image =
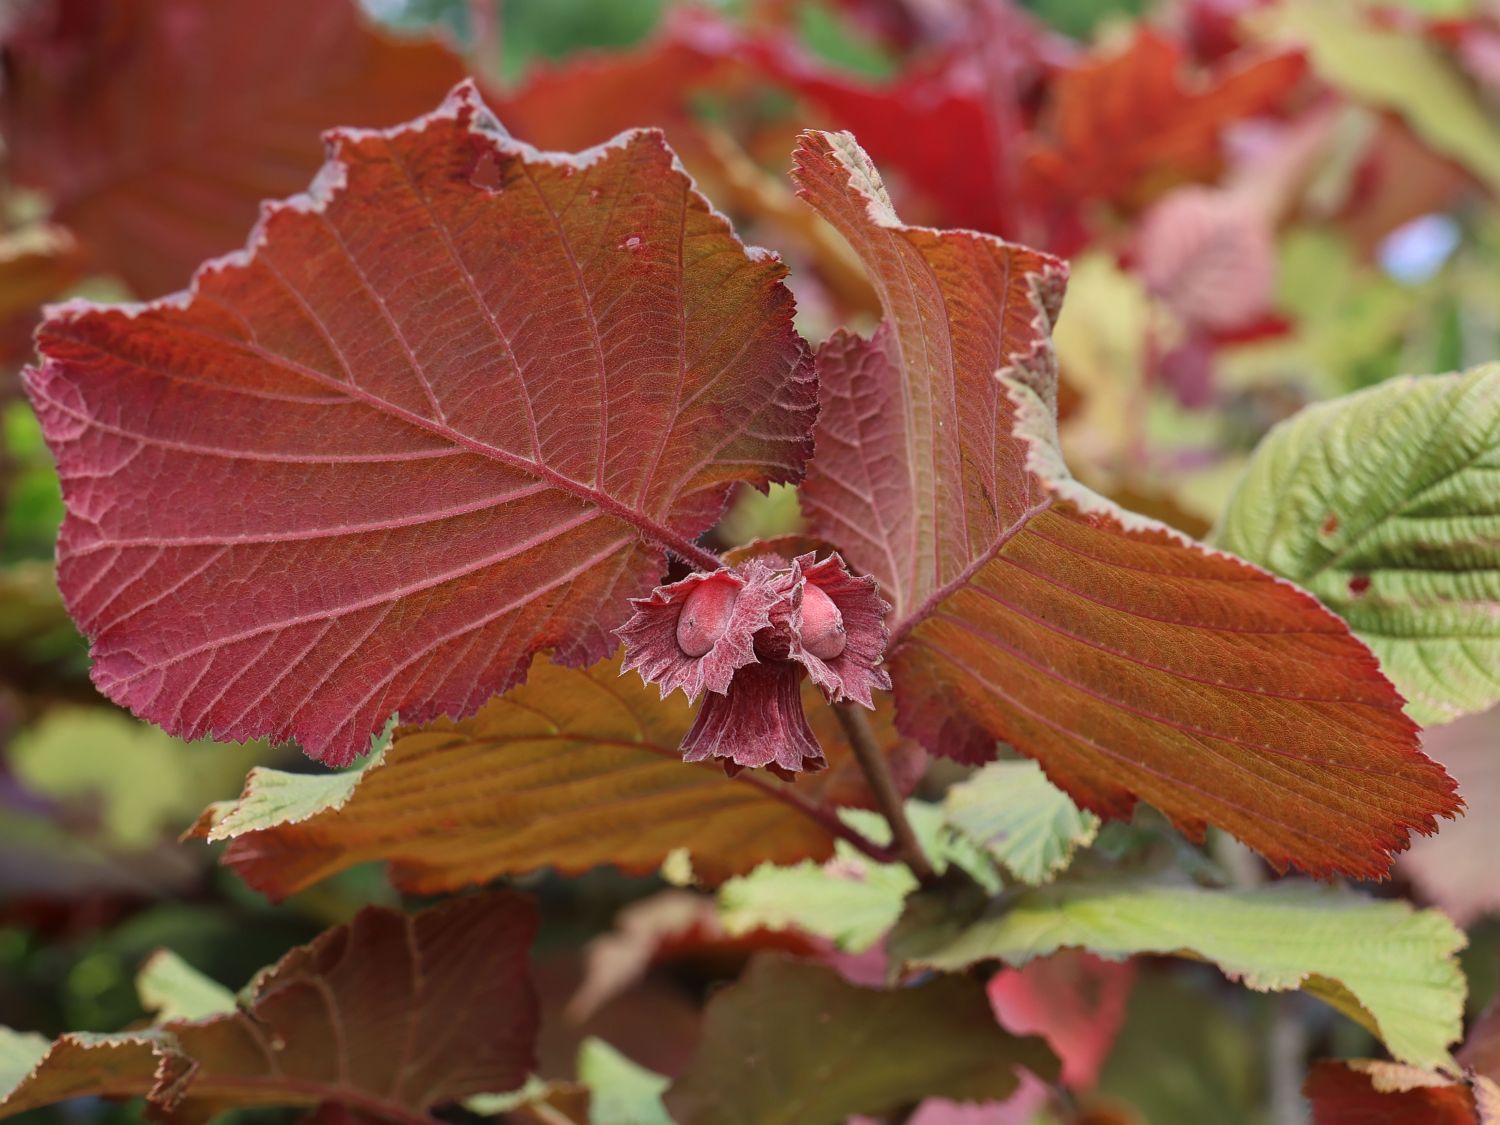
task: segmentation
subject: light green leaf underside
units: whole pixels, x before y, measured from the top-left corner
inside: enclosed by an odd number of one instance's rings
[[[1377,654],[1386,673],[1407,698],[1409,715],[1424,725],[1446,722],[1500,702],[1500,365],[1490,364],[1462,374],[1397,378],[1368,390],[1306,408],[1273,430],[1259,445],[1215,535],[1219,545],[1305,587],[1344,619]]]
[[[875,945],[900,917],[906,897],[917,887],[917,881],[903,864],[880,864],[838,840],[834,859],[822,865],[809,860],[789,867],[765,863],[746,875],[728,880],[719,890],[721,921],[730,934],[742,934],[757,929],[797,929],[832,941],[848,952],[861,952]],[[955,864],[992,893],[999,889],[999,878],[974,842],[947,830],[940,808],[923,802],[907,802],[907,815],[935,870],[940,873]],[[889,841],[889,826],[879,814],[863,810],[843,809],[840,816],[879,845]]]
[[[142,1007],[153,1014],[156,1022],[179,1020],[195,1020],[231,1012],[236,1008],[234,993],[200,972],[174,952],[163,949],[153,954],[142,967],[135,980],[135,986]]]
[[[578,1080],[590,1089],[591,1100],[590,1113],[591,1125],[673,1125],[662,1102],[662,1096],[670,1084],[670,1080],[637,1064],[605,1041],[590,1037],[581,1044],[577,1060]]]
[[[1043,885],[1067,867],[1077,849],[1092,843],[1100,825],[1098,817],[1077,807],[1065,793],[1053,786],[1035,762],[992,762],[968,780],[949,789],[944,806],[947,822],[953,829],[979,844],[1016,879],[1029,885]]]
[[[1416,911],[1402,902],[1374,900],[1310,883],[1286,882],[1251,891],[1219,891],[1190,886],[1055,886],[1027,892],[1001,912],[923,949],[917,934],[907,944],[909,963],[953,972],[988,958],[1019,965],[1062,948],[1079,947],[1112,959],[1139,954],[1180,955],[1212,961],[1228,976],[1259,992],[1302,989],[1324,1000],[1378,1035],[1398,1060],[1431,1068],[1449,1062],[1448,1046],[1460,1037],[1466,985],[1454,954],[1466,944],[1465,936],[1439,911]]]

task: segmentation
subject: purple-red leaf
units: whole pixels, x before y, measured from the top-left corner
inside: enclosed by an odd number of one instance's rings
[[[331,156],[309,194],[266,208],[247,251],[205,266],[188,295],[126,310],[74,304],[57,309],[38,334],[42,360],[26,381],[60,468],[69,513],[59,539],[59,580],[74,618],[93,641],[94,679],[107,696],[184,737],[298,739],[312,756],[337,765],[355,758],[394,710],[409,722],[467,713],[520,679],[538,650],[576,666],[607,656],[631,595],[650,588],[662,571],[664,548],[709,567],[718,561],[692,542],[718,515],[731,484],[796,480],[808,455],[817,395],[806,346],[791,326],[792,302],[775,257],[743,247],[677,166],[658,134],[638,131],[576,157],[541,154],[508,138],[466,83],[434,114],[389,132],[334,132]]]
[[[881,295],[887,319],[870,341],[838,335],[818,353],[823,404],[816,461],[806,490],[812,533],[838,542],[854,567],[875,574],[895,608],[890,658],[901,727],[935,753],[984,761],[1002,739],[1041,761],[1050,778],[1095,813],[1124,817],[1138,798],[1151,801],[1192,837],[1211,823],[1232,832],[1280,867],[1379,876],[1410,837],[1458,808],[1452,780],[1417,749],[1416,731],[1369,651],[1309,595],[1235,558],[1209,550],[1150,520],[1119,510],[1070,480],[1055,444],[1056,363],[1047,334],[1062,297],[1063,266],[1055,260],[984,235],[907,226],[895,216],[873,165],[848,135],[806,134],[794,173],[804,195],[855,246]]]
[[[261,200],[300,191],[322,159],[320,133],[333,125],[387,127],[428,110],[464,73],[461,61],[437,42],[400,41],[368,27],[355,0],[271,0],[225,5],[203,0],[41,0],[16,15],[5,44],[5,78],[0,114],[10,174],[52,196],[56,217],[80,237],[98,269],[119,274],[144,298],[184,286],[199,262],[239,246]]]

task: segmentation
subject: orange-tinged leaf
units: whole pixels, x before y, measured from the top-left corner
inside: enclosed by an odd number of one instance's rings
[[[285,789],[275,796],[275,817],[258,818],[273,781],[288,776],[253,773],[236,807],[210,809],[197,830],[214,838],[234,837],[223,859],[254,887],[279,898],[358,862],[387,861],[394,881],[406,891],[433,893],[549,866],[571,873],[608,863],[633,873],[654,870],[676,849],[687,849],[696,878],[712,884],[766,862],[789,863],[831,855],[838,822],[822,801],[826,793],[843,803],[859,795],[849,783],[852,755],[830,736],[838,728],[820,699],[811,714],[832,768],[792,787],[753,770],[728,779],[717,766],[683,764],[677,747],[692,721],[692,710],[677,693],[664,700],[634,675],[620,676],[618,658],[579,672],[538,660],[525,684],[492,701],[471,719],[408,729],[336,799],[294,809]]]
[[[718,560],[692,541],[716,520],[731,484],[796,480],[810,451],[816,391],[806,345],[791,326],[793,303],[775,256],[746,249],[692,186],[657,133],[633,132],[577,157],[543,154],[508,137],[465,83],[434,114],[390,131],[331,133],[332,154],[309,194],[267,207],[246,251],[205,266],[188,295],[130,309],[63,305],[38,334],[42,360],[26,381],[59,466],[68,513],[59,539],[59,582],[72,615],[92,641],[95,684],[140,716],[189,737],[297,739],[311,756],[339,765],[354,759],[393,711],[412,722],[467,713],[523,677],[534,653],[549,648],[563,664],[588,665],[614,650],[613,629],[664,571],[664,548],[710,569]]]
[[[1302,1091],[1311,1104],[1315,1125],[1490,1125],[1495,1120],[1494,1086],[1481,1078],[1474,1087],[1467,1081],[1392,1062],[1375,1060],[1319,1060],[1313,1064]],[[1481,1116],[1478,1099],[1490,1100],[1489,1112]]]
[[[144,298],[182,287],[202,260],[235,249],[255,217],[259,201],[300,191],[322,160],[321,131],[334,126],[387,127],[429,109],[465,73],[461,62],[439,43],[392,39],[365,23],[354,0],[268,0],[226,6],[207,0],[47,0],[24,11],[5,44],[5,80],[0,112],[10,172],[19,182],[50,194],[57,217],[83,240],[97,268],[120,275]]]
[[[1039,143],[1024,164],[1024,180],[1029,196],[1041,207],[1051,200],[1103,199],[1129,207],[1139,206],[1179,182],[1210,180],[1221,167],[1220,139],[1225,128],[1238,120],[1272,110],[1283,103],[1306,68],[1300,53],[1283,53],[1230,66],[1194,82],[1184,77],[1185,52],[1179,44],[1144,26],[1124,51],[1083,62],[1058,76],[1050,109],[1049,140]]]
[[[1056,363],[1047,334],[1061,298],[1063,267],[1055,260],[983,235],[906,226],[893,213],[873,166],[848,135],[806,134],[794,173],[805,195],[855,246],[881,295],[887,318],[871,341],[837,336],[818,355],[824,409],[817,428],[819,455],[805,490],[812,533],[840,541],[852,565],[874,573],[896,608],[890,653],[900,727],[936,753],[984,761],[1001,739],[1039,760],[1051,779],[1091,811],[1120,818],[1146,798],[1195,838],[1211,823],[1232,832],[1276,864],[1320,873],[1383,874],[1413,829],[1427,831],[1458,807],[1451,778],[1418,751],[1415,729],[1369,651],[1309,595],[1233,557],[1209,550],[1154,522],[1116,508],[1070,480],[1055,444]]]
[[[533,1066],[538,1009],[527,960],[537,921],[530,902],[508,892],[452,899],[413,916],[374,906],[290,953],[255,979],[237,1010],[201,1019],[169,1021],[147,1031],[108,1036],[67,1035],[52,1044],[1,1030],[7,1061],[29,1052],[35,1061],[10,1090],[0,1092],[0,1117],[79,1096],[147,1096],[156,1114],[191,1121],[232,1107],[342,1104],[386,1120],[406,1120],[475,1094],[520,1087]]]

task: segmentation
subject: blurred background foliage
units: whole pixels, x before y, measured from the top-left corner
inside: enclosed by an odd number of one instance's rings
[[[1380,5],[1128,0],[1026,0],[1009,64],[1029,69],[1008,112],[1034,119],[1046,89],[1082,56],[1126,49],[1145,20],[1180,45],[1195,88],[1280,42],[1306,54],[1310,74],[1248,118],[1215,123],[1211,166],[1136,194],[1087,193],[1063,230],[1041,239],[1071,259],[1074,278],[1057,336],[1064,376],[1063,435],[1074,470],[1091,485],[1196,535],[1212,525],[1247,454],[1269,427],[1307,403],[1409,372],[1443,372],[1500,357],[1500,14],[1479,0],[1410,0]],[[293,748],[183,744],[107,706],[88,684],[86,650],[62,610],[49,570],[62,504],[47,453],[15,378],[40,301],[75,295],[118,300],[131,295],[118,278],[76,263],[67,235],[46,224],[46,200],[9,187],[0,242],[0,683],[0,1024],[43,1031],[114,1030],[143,1017],[131,980],[146,955],[163,945],[229,987],[366,902],[397,902],[379,869],[357,869],[274,906],[216,867],[214,847],[175,841],[207,803],[234,797],[251,765],[312,769]],[[816,341],[840,323],[873,324],[871,296],[843,253],[792,199],[783,175],[791,138],[803,124],[843,125],[844,90],[876,91],[934,131],[943,127],[933,83],[966,45],[949,38],[959,5],[933,0],[723,0],[709,8],[782,53],[749,73],[689,82],[662,66],[660,89],[636,89],[645,113],[671,102],[671,121],[627,121],[633,106],[592,103],[608,136],[611,122],[664,124],[689,167],[748,237],[781,251],[792,265],[803,331]],[[1201,966],[1148,963],[1131,993],[1124,1030],[1099,1074],[1097,1098],[1149,1123],[1266,1122],[1292,1114],[1274,1053],[1370,1054],[1365,1033],[1303,998],[1243,993]],[[475,72],[517,98],[517,120],[532,125],[523,96],[531,81],[626,51],[650,52],[683,6],[664,0],[366,0],[372,17],[412,35],[439,31],[466,52]],[[647,950],[628,1003],[611,1003],[554,1035],[543,1054],[568,1060],[583,1034],[602,1033],[646,1065],[670,1074],[692,1043],[704,991],[739,970],[747,949],[705,938]],[[583,978],[586,943],[610,930],[618,910],[668,885],[602,870],[580,879],[532,878],[547,906],[541,974],[549,1008],[560,1012]],[[1474,1011],[1495,991],[1500,883],[1492,867],[1456,889],[1428,878],[1449,863],[1439,837],[1382,892],[1440,904],[1472,929],[1466,960]],[[719,532],[726,543],[797,527],[795,492],[777,489],[769,499],[742,497]],[[904,212],[961,226],[913,169],[884,164]],[[121,1120],[139,1110],[92,1103],[36,1113],[37,1120]],[[1489,818],[1465,846],[1500,848],[1500,819]],[[984,102],[956,68],[943,94]],[[1494,754],[1496,722],[1482,716],[1480,741]],[[981,137],[948,137],[982,162]],[[571,139],[593,123],[548,123]]]

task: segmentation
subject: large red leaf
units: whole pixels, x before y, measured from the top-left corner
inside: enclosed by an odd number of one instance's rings
[[[1144,797],[1195,838],[1211,823],[1228,829],[1280,867],[1291,863],[1317,873],[1382,874],[1413,828],[1428,830],[1458,807],[1451,778],[1417,750],[1416,731],[1368,650],[1310,596],[1241,561],[1199,546],[1163,526],[1114,508],[1068,478],[1053,440],[1057,368],[1047,334],[1060,302],[1064,270],[1058,261],[983,235],[906,226],[895,217],[873,166],[850,136],[811,133],[799,149],[795,176],[806,198],[850,239],[880,292],[887,319],[870,341],[837,335],[818,355],[823,402],[815,467],[806,489],[812,531],[842,544],[852,564],[876,575],[895,608],[891,655],[900,724],[932,750],[971,761],[986,759],[1000,738],[1039,760],[1054,781],[1095,812],[1124,817]]]
[[[93,641],[94,680],[109,698],[183,736],[297,738],[314,758],[348,763],[394,710],[410,722],[469,713],[523,676],[533,653],[549,648],[567,665],[591,663],[614,649],[610,631],[663,570],[663,549],[716,566],[692,540],[716,519],[730,484],[796,480],[809,451],[816,385],[776,258],[744,248],[677,167],[658,133],[638,132],[576,157],[541,154],[508,138],[465,84],[435,114],[388,132],[334,132],[333,154],[308,195],[267,207],[247,251],[204,267],[187,296],[127,310],[65,305],[39,331],[42,361],[26,381],[58,463],[69,511],[59,539],[59,580],[74,618]]]
[[[300,191],[322,160],[321,131],[332,126],[390,126],[430,109],[465,72],[460,61],[439,43],[392,39],[367,25],[353,0],[273,0],[227,5],[207,0],[47,0],[28,13],[7,41],[0,118],[13,177],[52,196],[56,218],[78,233],[99,269],[121,275],[143,298],[180,288],[200,262],[239,246],[262,201]]]
[[[1071,200],[1102,199],[1129,207],[1141,205],[1176,183],[1211,179],[1221,166],[1223,130],[1240,119],[1268,112],[1284,103],[1305,68],[1300,54],[1286,53],[1223,65],[1210,75],[1185,76],[1186,52],[1179,44],[1144,26],[1124,51],[1086,60],[1057,76],[1040,139],[1026,161],[1024,176],[1028,200],[1043,211]]]
[[[51,1044],[0,1030],[7,1063],[31,1062],[10,1089],[0,1089],[0,1117],[80,1096],[148,1096],[156,1117],[195,1122],[232,1107],[341,1104],[389,1121],[424,1120],[424,1111],[480,1093],[505,1091],[521,1085],[534,1067],[539,1008],[527,961],[537,922],[531,903],[507,892],[449,900],[413,916],[373,906],[289,954],[254,979],[236,1010],[196,1020],[171,1020],[151,1030],[114,1036],[67,1035]]]

